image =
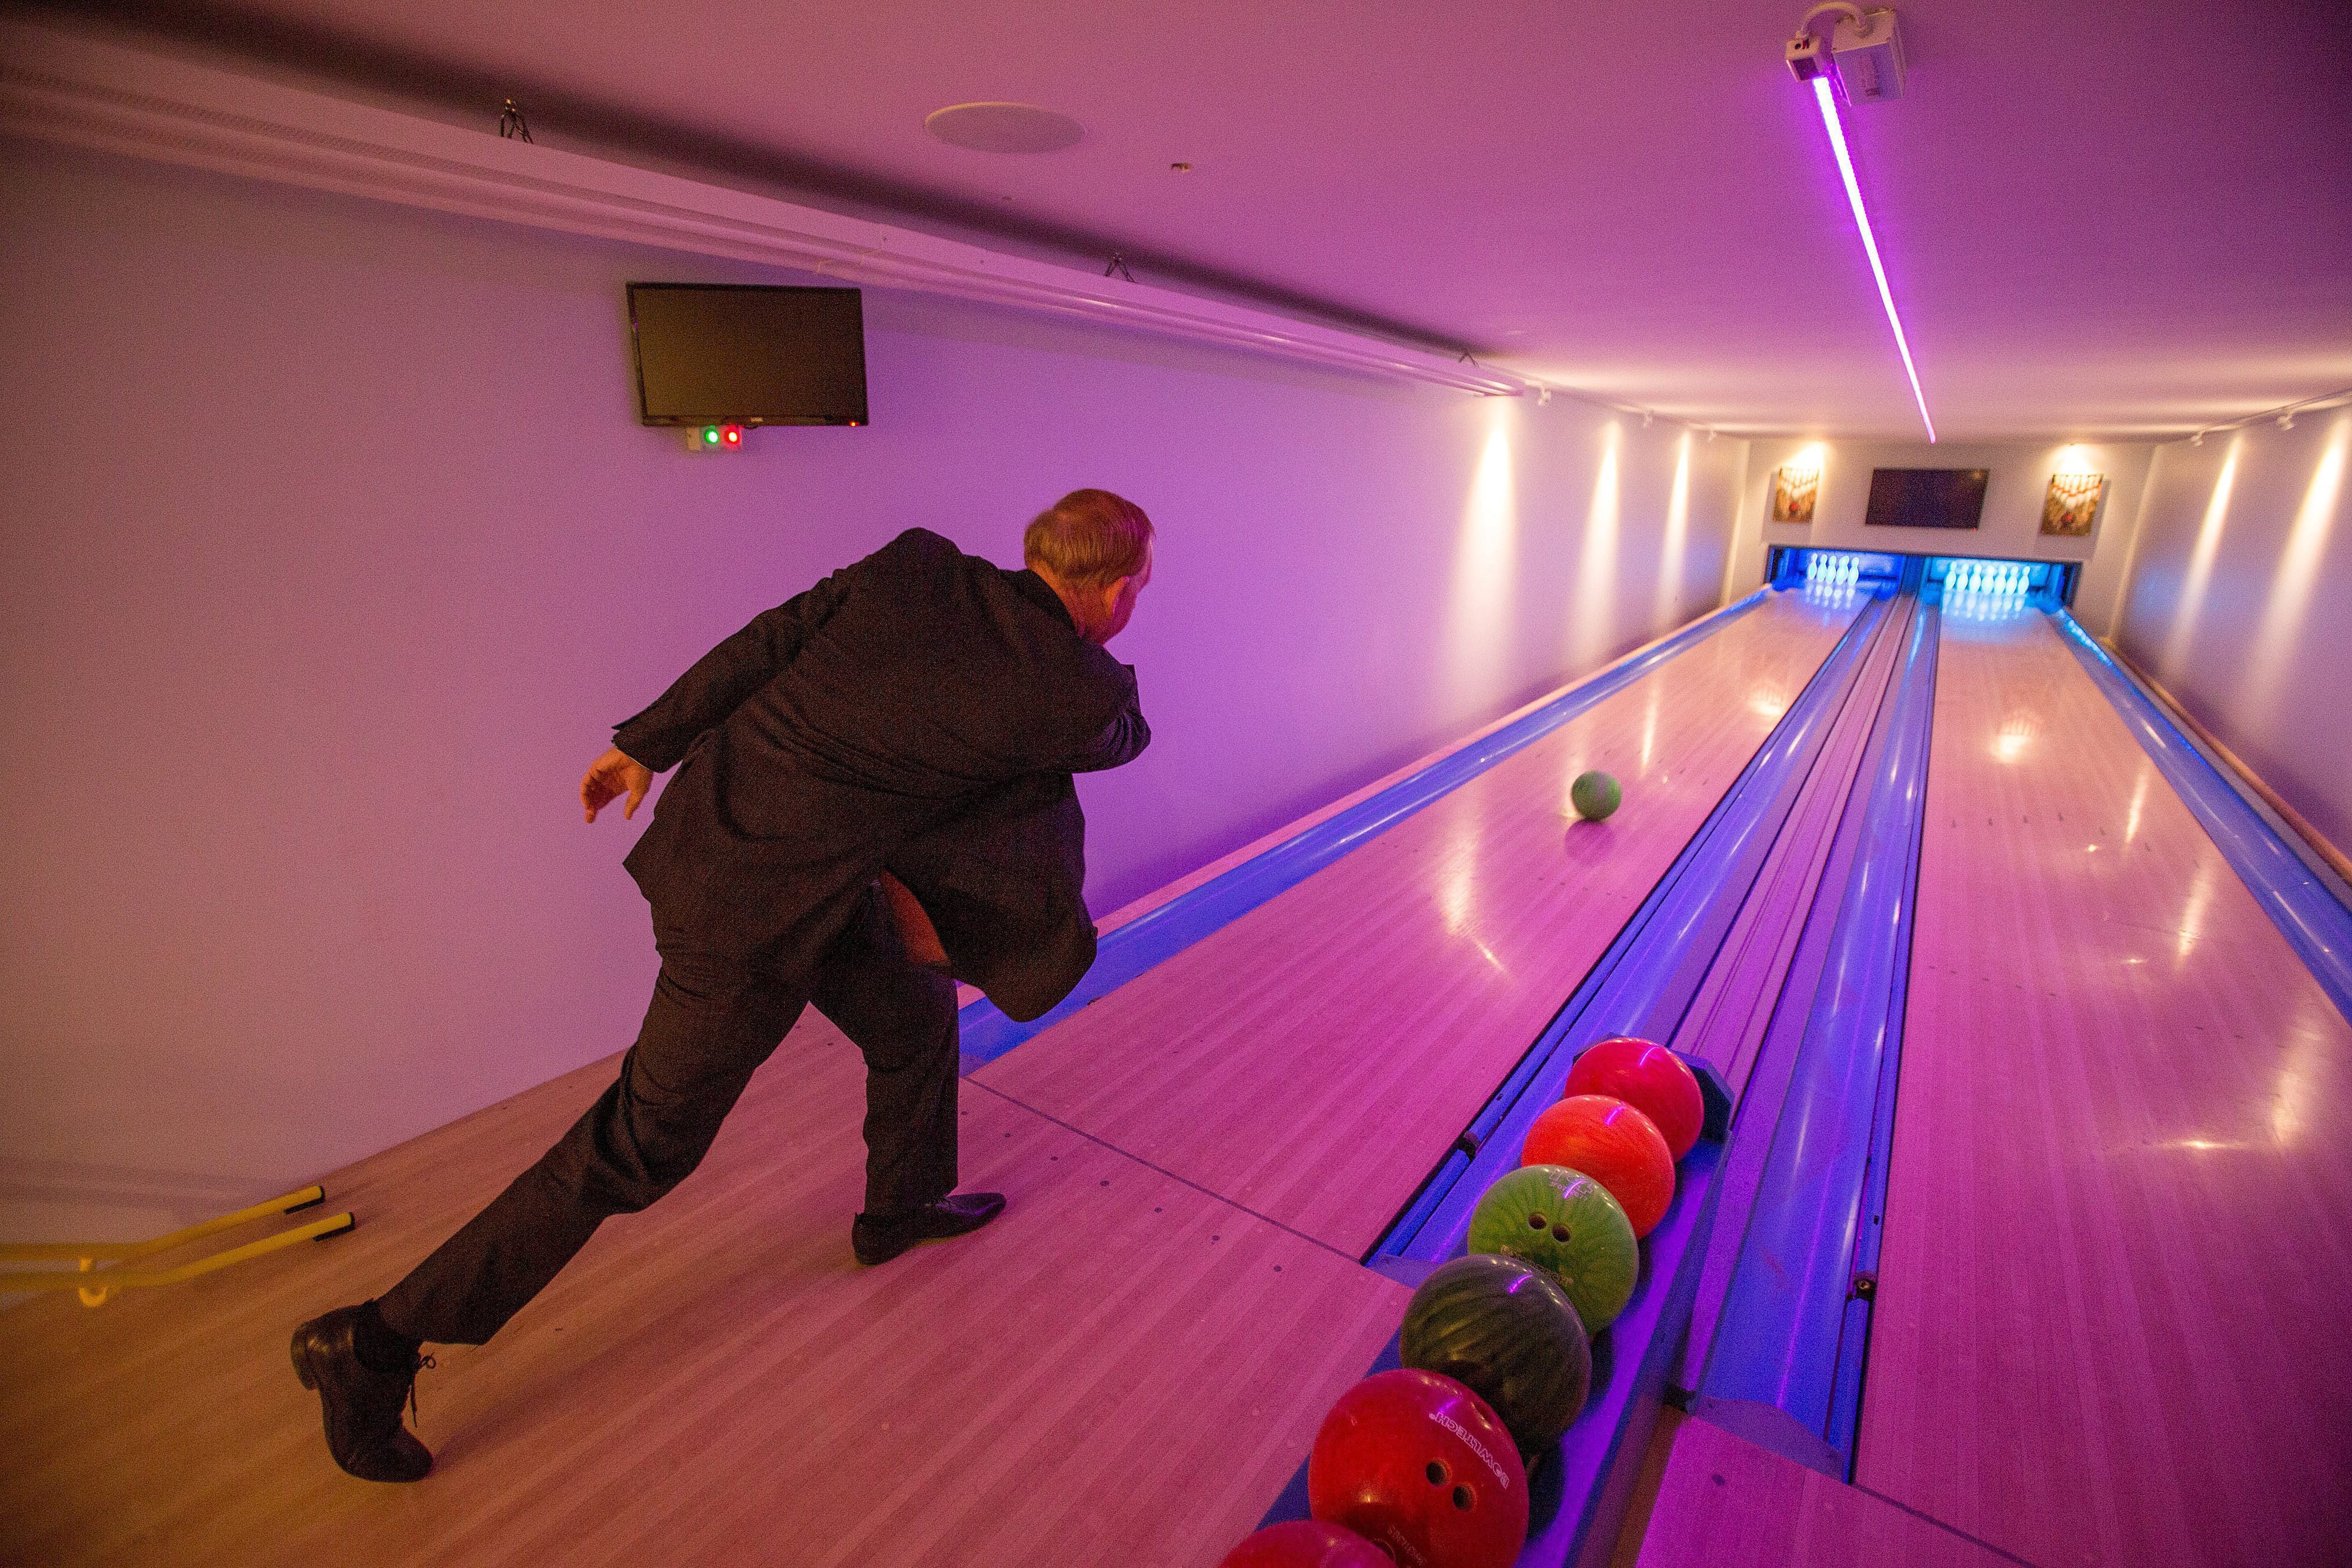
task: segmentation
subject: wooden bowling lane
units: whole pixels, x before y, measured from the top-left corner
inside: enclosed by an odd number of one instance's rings
[[[612,1077],[603,1061],[326,1178],[333,1200],[358,1210],[359,1229],[174,1289],[128,1295],[94,1312],[53,1295],[10,1311],[0,1363],[0,1563],[368,1566],[396,1563],[640,1568],[646,1563],[845,1565],[1209,1564],[1254,1527],[1336,1395],[1360,1376],[1402,1319],[1405,1288],[968,1084],[961,1124],[966,1185],[1008,1192],[1009,1212],[983,1233],[863,1270],[849,1259],[847,1223],[860,1198],[859,1056],[812,1013],[755,1081],[703,1168],[653,1211],[611,1222],[567,1272],[488,1348],[438,1347],[418,1396],[436,1472],[415,1487],[378,1487],[341,1475],[321,1446],[316,1406],[288,1369],[288,1333],[309,1313],[382,1290],[543,1147]]]
[[[1367,1249],[1551,1017],[1706,816],[1858,612],[1782,593],[1318,873],[978,1071],[975,1081],[1216,1195],[1353,1256]],[[1573,823],[1566,798],[1573,777],[1598,767],[1624,781],[1625,807],[1605,824]]]
[[[2016,1560],[1863,1490],[1841,1483],[1705,1422],[1669,1413],[1658,1440],[1671,1448],[1644,1530],[1630,1524],[1614,1560],[1629,1568],[2005,1568]]]
[[[1946,619],[1889,1199],[1857,1458],[1857,1479],[1892,1500],[2035,1563],[2352,1563],[2352,1032],[2044,619],[2028,612],[2000,623]]]

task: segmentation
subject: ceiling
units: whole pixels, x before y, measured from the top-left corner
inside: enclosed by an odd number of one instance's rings
[[[881,0],[831,5],[631,0],[244,0],[237,5],[121,0],[95,10],[353,84],[496,113],[497,95],[519,97],[541,143],[617,143],[1025,250],[1126,258],[1139,277],[1221,290],[1475,353],[1571,391],[1737,433],[1916,437],[1920,426],[1810,97],[1779,63],[1802,0],[1722,0],[1606,9],[1537,0],[1193,0],[1190,3]],[[2230,8],[2170,0],[1898,0],[1912,69],[1903,100],[1847,112],[1848,132],[1937,432],[1947,439],[2167,436],[2352,385],[2352,5],[2255,0]],[[967,150],[925,134],[924,117],[947,104],[997,99],[1033,103],[1074,118],[1086,132],[1076,147],[1026,157]]]

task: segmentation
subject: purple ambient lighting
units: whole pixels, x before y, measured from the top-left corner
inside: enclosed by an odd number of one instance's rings
[[[1816,77],[1811,84],[1885,309],[1927,433],[1928,443],[1935,444],[1937,438],[1907,342],[1864,203],[1829,81],[1825,77]]]

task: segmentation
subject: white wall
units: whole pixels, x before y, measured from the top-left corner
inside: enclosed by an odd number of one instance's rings
[[[2136,520],[2152,450],[2147,444],[1990,444],[1758,440],[1749,454],[1728,589],[1740,590],[1762,580],[1769,545],[2086,563],[2074,607],[2086,624],[2103,632],[2112,615],[2129,535]],[[1977,530],[1873,528],[1864,523],[1872,471],[1878,467],[1989,469],[1988,495]],[[2105,474],[2107,482],[2092,534],[2079,538],[2042,535],[2039,530],[2049,479],[2063,465]],[[1774,473],[1783,463],[1818,453],[1822,475],[1812,525],[1772,524],[1769,519]]]
[[[2263,424],[2164,446],[2156,453],[2115,641],[2338,849],[2352,850],[2352,555],[2345,469],[2352,453],[2352,408],[2301,415],[2291,432]]]
[[[755,432],[744,455],[699,458],[635,422],[621,284],[630,278],[793,281],[784,275],[32,146],[0,146],[0,324],[15,371],[0,383],[0,886],[16,915],[0,933],[0,1233],[140,1229],[299,1182],[627,1044],[654,968],[643,906],[619,863],[635,827],[579,821],[575,780],[619,720],[748,617],[915,523],[1011,563],[1024,519],[1070,486],[1101,484],[1143,503],[1162,530],[1155,581],[1118,653],[1137,664],[1157,744],[1141,762],[1084,784],[1096,907],[1116,905],[1716,604],[1745,444],[1633,425],[1572,401],[1491,400],[1343,376],[940,300],[868,291],[871,428]]]

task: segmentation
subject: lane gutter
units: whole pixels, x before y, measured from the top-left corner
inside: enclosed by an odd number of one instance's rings
[[[1926,590],[1864,767],[1869,784],[1864,810],[1840,825],[1840,836],[1853,835],[1853,862],[1843,885],[1819,893],[1836,912],[1821,979],[1809,997],[1789,996],[1782,1004],[1804,1007],[1805,1024],[1738,1259],[1692,1406],[1692,1413],[1841,1481],[1851,1476],[1883,1215],[1905,1017],[1940,632],[1940,594]]]
[[[2067,645],[2287,941],[2347,1019],[2352,1021],[2352,911],[2276,830],[2229,773],[2206,756],[2130,674],[2063,608],[2051,607],[2052,620]]]

